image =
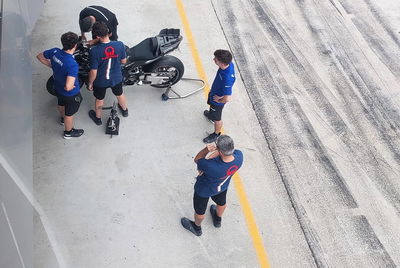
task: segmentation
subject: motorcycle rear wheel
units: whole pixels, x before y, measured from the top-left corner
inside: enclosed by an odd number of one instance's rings
[[[169,80],[164,83],[160,84],[152,84],[151,86],[159,88],[165,88],[171,85],[173,85],[180,81],[184,73],[184,66],[182,62],[177,58],[170,55],[168,55],[163,57],[159,60],[151,64],[145,68],[146,72],[153,73],[160,76],[168,76]]]
[[[54,83],[54,79],[52,75],[47,81],[46,86],[46,88],[48,92],[49,93],[54,96],[56,96],[56,93]]]
[[[49,93],[54,96],[56,96],[56,92],[54,82],[54,77],[52,76],[47,80],[46,87],[46,88],[48,92]],[[81,87],[82,89],[82,87],[84,83],[82,80],[79,80],[80,89]]]

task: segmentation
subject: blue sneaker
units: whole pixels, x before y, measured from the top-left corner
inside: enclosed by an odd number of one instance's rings
[[[202,234],[201,226],[200,229],[196,230],[194,222],[190,220],[185,217],[182,218],[181,219],[181,223],[183,227],[191,232],[195,235],[197,236],[201,236]]]

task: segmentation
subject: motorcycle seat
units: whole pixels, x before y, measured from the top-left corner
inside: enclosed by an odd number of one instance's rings
[[[152,59],[156,58],[159,54],[159,50],[158,41],[156,37],[152,37],[144,40],[135,46],[131,48],[129,52],[130,60],[131,61],[143,61]]]

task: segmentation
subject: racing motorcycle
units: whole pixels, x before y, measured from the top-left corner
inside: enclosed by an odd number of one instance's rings
[[[167,88],[177,83],[182,78],[184,71],[184,64],[177,58],[167,54],[178,48],[182,38],[179,29],[162,29],[159,34],[154,37],[147,38],[132,48],[125,46],[127,54],[127,63],[122,66],[123,82],[124,85],[141,85],[146,84],[160,88]],[[89,71],[90,71],[89,54],[90,48],[85,44],[80,42],[74,54],[75,59],[79,66],[78,76],[80,87],[82,87],[84,83],[87,84]],[[54,85],[54,79],[52,75],[48,80],[46,84],[47,91],[52,95],[56,95]]]

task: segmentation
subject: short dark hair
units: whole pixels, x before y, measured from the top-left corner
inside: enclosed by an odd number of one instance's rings
[[[78,42],[78,35],[72,32],[66,32],[68,33],[64,33],[61,37],[61,41],[63,48],[63,50],[69,50],[73,48]]]
[[[82,32],[87,32],[91,31],[92,27],[94,23],[94,20],[89,16],[88,16],[84,18],[79,21],[80,28]]]
[[[99,21],[98,21],[94,23],[92,30],[92,34],[93,38],[100,37],[104,37],[108,35],[108,28],[105,22]]]
[[[232,60],[232,54],[227,50],[219,49],[214,52],[214,54],[215,58],[222,63],[226,65],[229,65]]]

